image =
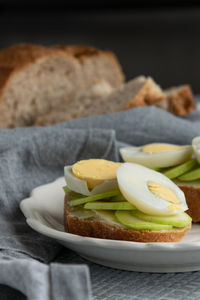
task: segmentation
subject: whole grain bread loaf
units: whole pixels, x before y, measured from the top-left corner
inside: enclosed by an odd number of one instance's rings
[[[142,106],[154,105],[167,111],[180,116],[186,115],[192,111],[195,107],[195,100],[191,88],[187,85],[182,86],[163,91],[161,89],[159,85],[157,85],[153,79],[149,77],[140,76],[122,85],[118,88],[106,94],[105,84],[98,83],[98,90],[101,90],[102,95],[98,94],[95,94],[95,89],[91,88],[86,92],[80,92],[75,99],[66,105],[64,100],[60,105],[49,110],[46,114],[42,115],[36,119],[35,124],[37,126],[43,126],[55,124],[55,123],[68,121],[75,118],[80,118],[116,112],[127,109]]]
[[[92,116],[101,114],[105,114],[109,113],[116,112],[134,107],[140,106],[153,105],[163,100],[164,98],[164,94],[159,86],[154,82],[152,78],[147,78],[143,76],[139,76],[116,89],[111,93],[105,95],[101,97],[96,97],[94,102],[94,94],[93,89],[86,94],[81,93],[72,101],[65,106],[65,102],[64,102],[55,108],[52,109],[44,115],[37,118],[35,125],[44,126],[53,124],[59,122],[63,122],[68,121],[74,118],[79,118]],[[99,85],[102,91],[106,90],[104,86]]]
[[[93,219],[81,218],[82,217],[73,216],[70,212],[70,207],[69,203],[70,199],[70,193],[65,195],[64,206],[64,223],[66,232],[78,235],[90,237],[101,238],[106,239],[119,240],[139,242],[177,242],[181,240],[185,235],[190,228],[189,226],[182,228],[174,228],[171,230],[154,231],[144,230],[136,230],[125,228],[120,227],[122,226],[116,226],[110,225],[101,221]]]
[[[79,93],[91,88],[95,84],[100,81],[104,81],[112,88],[117,88],[124,82],[124,76],[119,63],[113,52],[103,51],[91,47],[81,46],[63,46],[45,47],[37,45],[27,44],[21,44],[0,51],[0,127],[14,127],[32,125],[37,117],[45,113],[54,107],[65,101],[66,104],[77,97]]]

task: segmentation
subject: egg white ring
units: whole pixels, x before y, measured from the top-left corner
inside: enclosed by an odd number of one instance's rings
[[[200,141],[200,136],[193,138],[192,141],[192,146],[193,150],[198,162],[200,163],[200,147],[199,149],[198,144]]]
[[[131,162],[139,164],[145,166],[149,168],[162,168],[175,166],[184,162],[190,158],[192,154],[192,146],[188,145],[187,145],[183,148],[178,150],[159,153],[151,154],[143,152],[142,151],[143,146],[141,147],[133,147],[135,146],[128,147],[124,147],[120,149],[120,153],[122,157],[125,162]]]
[[[185,199],[185,196],[181,189],[167,177],[160,173],[137,164],[129,163],[124,163],[118,168],[117,173],[117,177],[120,190],[123,195],[126,199],[128,201],[137,207],[137,209],[147,214],[152,215],[173,215],[179,213],[188,209]],[[172,211],[167,207],[174,204],[154,195],[149,189],[148,186],[148,181],[154,182],[172,190],[176,195],[181,202],[178,206],[181,207],[181,211],[176,209]]]
[[[102,183],[96,186],[91,190],[88,189],[87,181],[85,180],[80,179],[74,176],[72,170],[72,166],[65,166],[64,169],[64,174],[67,186],[69,187],[69,189],[73,191],[83,195],[90,196],[102,193],[113,190],[118,189],[119,189],[117,181],[117,179],[107,180],[106,180]]]

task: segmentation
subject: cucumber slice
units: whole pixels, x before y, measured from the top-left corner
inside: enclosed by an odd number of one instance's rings
[[[170,216],[155,216],[147,215],[137,210],[131,212],[131,215],[142,220],[149,222],[160,224],[171,225],[174,227],[181,227],[179,228],[185,227],[191,224],[192,219],[191,218],[189,215],[183,212],[182,213]]]
[[[179,177],[178,176],[178,180],[185,181],[192,181],[198,179],[200,179],[200,168],[198,168],[194,170],[183,175]]]
[[[94,213],[95,211],[96,216],[101,220],[102,220],[107,223],[108,223],[113,226],[114,224],[114,226],[118,226],[124,228],[126,227],[124,226],[118,222],[115,216],[115,211],[101,210],[93,210]],[[92,211],[90,210],[84,210],[87,211]]]
[[[84,197],[88,197],[81,194],[75,192],[71,190],[66,186],[64,187],[63,188],[63,189],[66,194],[70,194],[70,197],[71,201],[75,199],[83,198]]]
[[[127,201],[121,193],[120,194],[109,199],[109,201],[118,202]]]
[[[153,223],[142,220],[135,217],[134,217],[130,211],[120,211],[120,210],[115,212],[115,215],[118,221],[123,225],[124,225],[129,228],[137,230],[144,230],[155,231],[166,230],[170,230],[173,228],[172,225],[166,225]]]
[[[64,186],[63,189],[65,193],[70,193],[72,191],[67,187],[69,186]]]
[[[97,201],[95,202],[90,202],[85,204],[84,207],[86,209],[103,210],[135,210],[136,208],[135,206],[130,203],[126,201],[127,202],[103,202]]]
[[[113,191],[104,192],[106,193],[97,194],[92,196],[84,197],[77,199],[71,200],[70,202],[70,206],[75,206],[87,203],[87,202],[91,202],[94,201],[108,198],[119,195],[120,193],[120,191],[118,190],[111,190]]]
[[[197,166],[198,166],[198,163],[196,159],[192,159],[176,167],[171,168],[166,171],[163,172],[164,175],[171,179],[177,178],[178,177],[182,175],[191,170]]]

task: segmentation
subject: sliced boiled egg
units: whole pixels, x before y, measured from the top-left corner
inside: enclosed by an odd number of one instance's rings
[[[193,138],[192,143],[192,147],[195,155],[199,163],[200,163],[200,136]]]
[[[122,157],[125,162],[132,162],[140,164],[150,168],[162,168],[175,166],[182,163],[186,161],[191,157],[192,153],[192,146],[188,145],[183,146],[161,143],[152,143],[154,144],[149,144],[139,147],[125,147],[120,149],[120,153]]]
[[[67,166],[64,168],[65,178],[67,185],[71,190],[81,194],[88,196],[106,192],[111,190],[118,189],[117,179],[116,178],[117,170],[122,163],[118,163],[102,159],[90,159],[88,160],[83,160],[78,162],[71,166]]]
[[[117,173],[117,177],[119,188],[126,200],[136,206],[138,210],[150,215],[173,215],[184,211],[188,209],[185,199],[184,194],[178,186],[165,176],[160,173],[137,164],[131,163],[124,163],[118,168]]]

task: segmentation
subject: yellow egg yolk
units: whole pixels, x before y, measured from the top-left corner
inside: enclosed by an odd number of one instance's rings
[[[90,159],[88,160],[83,160],[76,163],[72,166],[72,171],[74,176],[80,179],[85,180],[86,180],[89,188],[93,188],[98,185],[102,183],[106,180],[116,179],[116,175],[118,167],[122,164],[102,159]]]
[[[151,192],[156,196],[162,199],[163,199],[168,202],[173,203],[173,204],[168,206],[169,210],[174,211],[172,210],[181,209],[181,207],[175,204],[180,204],[181,202],[176,195],[172,190],[166,187],[151,181],[149,182],[148,183],[148,187]]]
[[[179,150],[183,148],[182,146],[173,145],[169,144],[149,144],[142,147],[142,152],[150,154],[155,154],[159,153],[168,152]]]

